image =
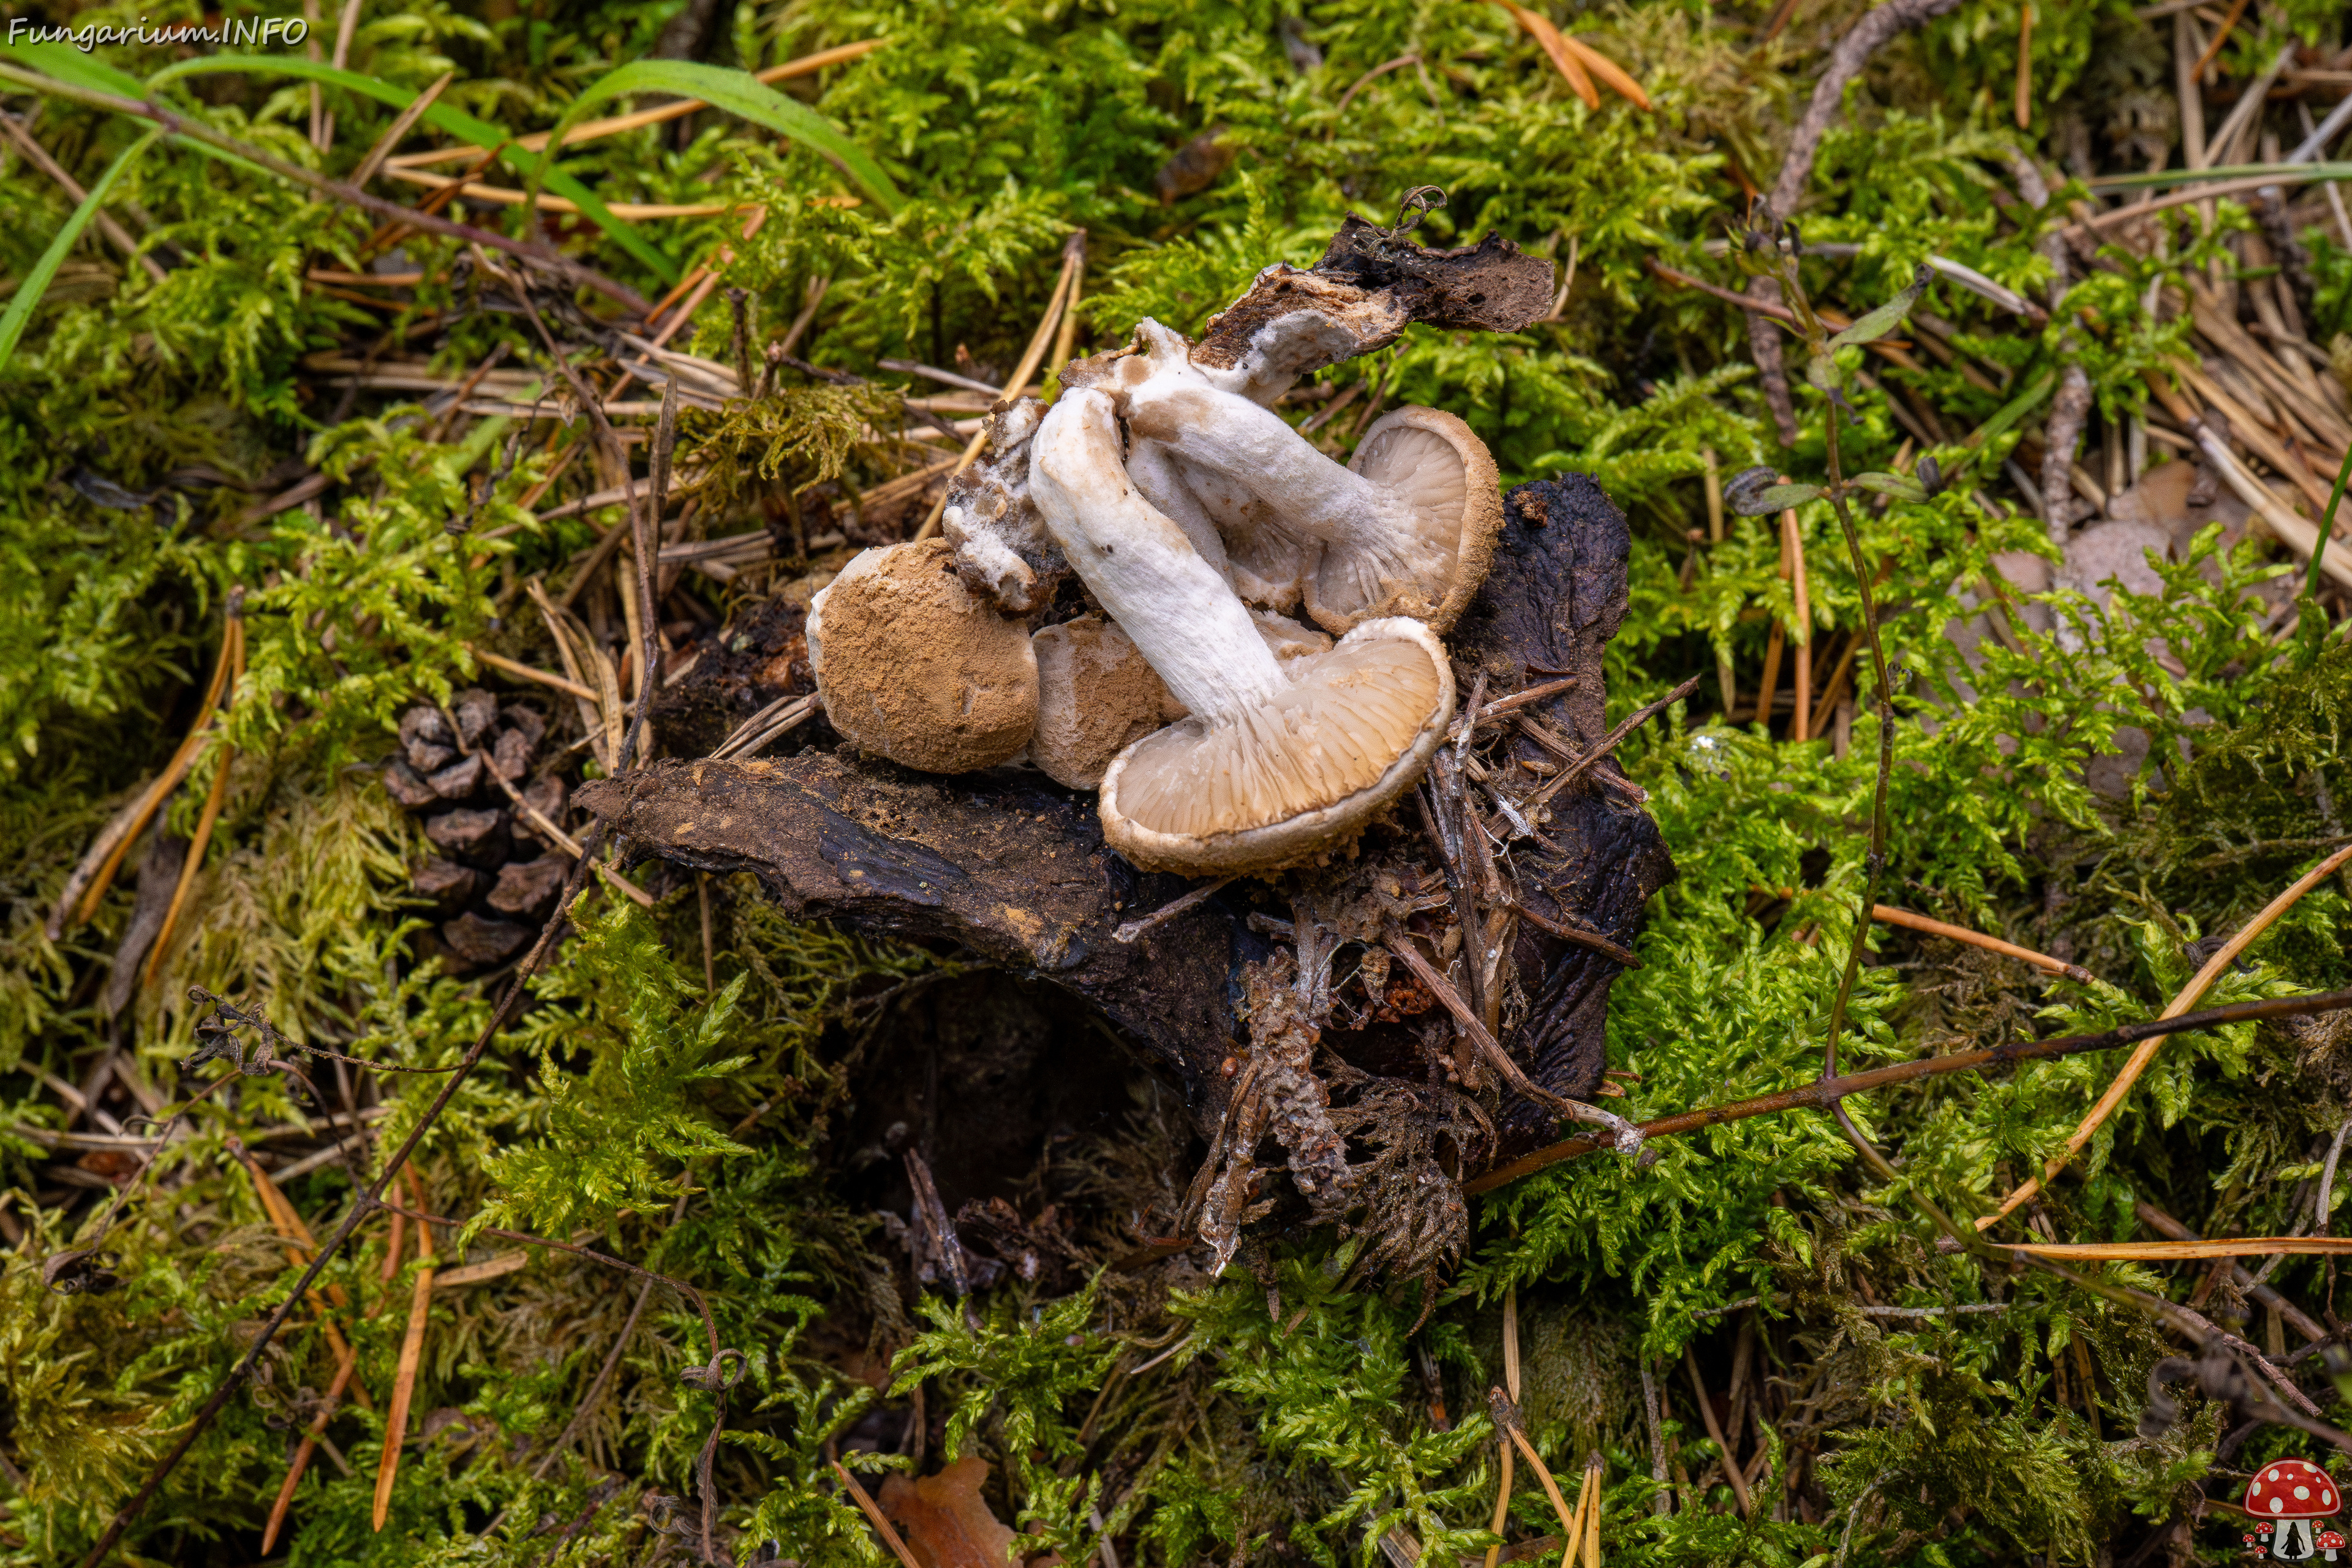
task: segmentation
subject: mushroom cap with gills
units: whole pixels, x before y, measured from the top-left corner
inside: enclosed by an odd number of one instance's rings
[[[1038,686],[1036,658],[1023,624],[1003,617],[960,580],[953,569],[953,549],[943,538],[861,552],[813,601],[804,629],[813,669],[828,721],[860,749],[925,772],[961,773],[1007,763],[1027,745],[1036,720]]]
[[[1434,634],[1420,621],[1392,616],[1359,625],[1330,650],[1293,663],[1290,682],[1278,693],[1216,718],[1191,717],[1132,743],[1115,759],[1102,780],[1098,807],[1108,844],[1142,869],[1202,875],[1274,870],[1311,858],[1352,838],[1377,812],[1414,784],[1441,741],[1454,710],[1454,688],[1448,658]]]
[[[1096,789],[1113,758],[1129,743],[1189,715],[1134,644],[1116,624],[1091,615],[1040,629],[1032,637],[1039,672],[1038,720],[1030,744],[1030,760],[1058,784],[1075,789]],[[1328,650],[1332,645],[1329,637],[1266,614],[1252,616],[1264,643],[1282,665]]]
[[[1402,614],[1425,622],[1442,633],[1450,630],[1487,574],[1503,515],[1497,469],[1487,448],[1464,421],[1448,412],[1409,405],[1392,411],[1371,425],[1347,468],[1405,502],[1417,530],[1411,552],[1363,549],[1349,542],[1328,544],[1306,580],[1305,607],[1317,623],[1338,633],[1373,615]],[[1395,559],[1445,563],[1437,584],[1422,576],[1396,581],[1384,567]]]
[[[2336,1512],[2342,1501],[2332,1479],[2326,1471],[2304,1459],[2282,1458],[2264,1466],[2250,1482],[2243,1501],[2244,1512],[2259,1520],[2325,1518]]]

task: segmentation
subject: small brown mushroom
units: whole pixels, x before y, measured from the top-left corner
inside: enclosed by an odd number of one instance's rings
[[[1028,743],[1037,716],[1038,672],[1029,637],[1019,621],[1008,620],[968,588],[952,569],[953,549],[944,538],[862,552],[813,600],[805,626],[810,659],[828,720],[861,749],[930,773],[961,773],[1009,762]]]
[[[1038,719],[1030,744],[1030,760],[1059,784],[1076,789],[1096,789],[1112,759],[1127,745],[1189,714],[1118,625],[1089,616],[1041,629],[1032,637],[1039,672]],[[1252,616],[1262,639],[1281,665],[1329,649],[1331,638],[1269,614]]]

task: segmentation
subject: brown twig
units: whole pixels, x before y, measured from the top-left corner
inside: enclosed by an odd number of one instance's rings
[[[1830,64],[1817,82],[1806,110],[1792,132],[1783,163],[1768,196],[1771,211],[1784,218],[1795,212],[1808,183],[1825,132],[1842,110],[1844,90],[1874,52],[1897,35],[1957,8],[1960,0],[1889,0],[1864,13],[1832,50]],[[1750,345],[1782,445],[1793,447],[1799,436],[1779,337],[1766,322],[1759,308],[1780,304],[1780,288],[1775,279],[1760,275],[1751,278],[1748,289]]]
[[[1634,729],[1667,707],[1688,697],[1696,689],[1702,678],[1696,675],[1685,680],[1666,695],[1635,710],[1607,733],[1601,742],[1541,786],[1526,803],[1524,810],[1539,806],[1614,750]]]
[[[1630,1157],[1642,1154],[1643,1147],[1641,1131],[1623,1118],[1582,1102],[1556,1094],[1534,1083],[1500,1046],[1451,982],[1422,955],[1411,937],[1399,932],[1386,941],[1386,950],[1403,961],[1420,982],[1448,1009],[1484,1058],[1517,1093],[1549,1107],[1565,1118],[1608,1130],[1616,1151]]]
[[[1655,1119],[1638,1127],[1644,1140],[1683,1135],[1733,1121],[1798,1109],[1827,1110],[1846,1097],[1931,1077],[2106,1050],[2168,1035],[2263,1019],[2308,1016],[2352,1008],[2352,991],[2240,1004],[2129,1025],[2096,1034],[2013,1044],[1916,1060],[1813,1081],[1791,1089]],[[1559,1162],[1594,1152],[1609,1145],[1589,1135],[1551,1145],[1464,1183],[1466,1195],[1486,1192]]]
[[[1716,1415],[1692,1346],[1686,1342],[1685,1346],[1685,1364],[1706,1432],[1722,1456],[1722,1468],[1737,1498],[1740,1513],[1744,1518],[1752,1511],[1752,1503],[1732,1442],[1727,1439],[1722,1426]]]
[[[1132,943],[1147,932],[1196,907],[1228,885],[1234,878],[1228,877],[1205,883],[1191,890],[1149,915],[1121,924],[1113,933],[1114,940],[1122,943]]]
[[[1634,953],[1600,933],[1575,928],[1537,912],[1515,898],[1508,900],[1508,906],[1523,919],[1561,940],[1600,952],[1629,969],[1640,969],[1644,966]]]

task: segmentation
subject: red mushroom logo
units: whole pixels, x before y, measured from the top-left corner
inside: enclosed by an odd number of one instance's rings
[[[2341,1500],[2332,1478],[2315,1465],[2301,1459],[2280,1459],[2266,1465],[2249,1484],[2242,1507],[2254,1521],[2257,1531],[2268,1531],[2271,1555],[2281,1561],[2298,1562],[2313,1559],[2324,1549],[2331,1561],[2343,1543],[2342,1536],[2330,1529],[2323,1541],[2315,1522],[2336,1514]]]
[[[2316,1543],[2328,1561],[2336,1561],[2337,1552],[2347,1547],[2347,1538],[2340,1531],[2331,1528],[2320,1532]]]

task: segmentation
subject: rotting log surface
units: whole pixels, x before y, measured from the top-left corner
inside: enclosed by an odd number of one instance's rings
[[[1195,1124],[1213,1130],[1224,1110],[1225,1062],[1242,1033],[1233,1005],[1239,966],[1269,953],[1242,899],[1222,893],[1125,945],[1112,938],[1117,926],[1178,899],[1192,885],[1180,877],[1139,872],[1104,847],[1092,795],[1072,793],[1023,770],[942,777],[812,750],[790,759],[667,763],[579,789],[578,804],[609,820],[635,850],[709,871],[751,870],[794,916],[831,919],[861,931],[955,942],[989,961],[1076,994],[1183,1082]],[[1490,577],[1450,641],[1465,691],[1482,668],[1496,696],[1560,672],[1580,677],[1576,689],[1538,706],[1543,720],[1583,747],[1605,734],[1602,655],[1625,610],[1627,523],[1591,479],[1571,475],[1513,490]],[[1590,926],[1622,946],[1635,940],[1648,899],[1674,872],[1650,816],[1631,800],[1612,758],[1553,799],[1544,833],[1558,851],[1522,839],[1515,853],[1522,897],[1537,912]],[[1620,967],[1600,952],[1563,943],[1522,921],[1516,958],[1534,1001],[1526,1025],[1504,1043],[1553,1092],[1588,1098],[1599,1088],[1608,987]],[[1538,1109],[1522,1105],[1506,1121],[1506,1152],[1549,1135]],[[1513,741],[1514,755],[1547,756],[1523,731]]]

